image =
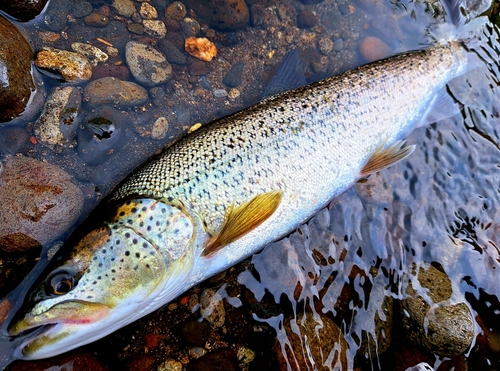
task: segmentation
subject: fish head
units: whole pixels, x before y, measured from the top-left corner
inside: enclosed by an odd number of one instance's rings
[[[171,300],[180,293],[190,271],[195,231],[191,218],[180,209],[151,199],[141,199],[127,202],[116,209],[112,217],[88,233],[63,255],[53,258],[50,265],[29,294],[23,308],[16,315],[7,330],[11,336],[27,336],[15,351],[14,357],[21,359],[37,359],[53,356],[96,340],[148,313],[166,302],[159,299]]]

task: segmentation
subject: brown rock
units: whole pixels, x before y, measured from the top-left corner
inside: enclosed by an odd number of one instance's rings
[[[185,6],[182,2],[178,1],[176,1],[168,6],[165,12],[165,16],[174,20],[178,22],[180,22],[187,14],[187,10]]]
[[[244,0],[188,0],[184,2],[196,12],[198,16],[206,22],[212,27],[223,30],[233,30],[245,27],[249,21],[249,10]]]
[[[210,62],[217,54],[217,50],[215,45],[211,41],[206,38],[189,37],[185,41],[185,49],[190,55],[203,61]]]
[[[55,166],[25,157],[9,157],[4,162],[4,168],[0,176],[0,230],[0,249],[7,251],[22,251],[52,242],[62,233],[68,229],[79,217],[83,206],[83,195],[80,189],[73,184],[68,174]]]
[[[80,54],[73,52],[53,48],[49,47],[45,47],[37,53],[35,64],[40,68],[56,74],[60,74],[65,81],[72,82],[89,80],[92,75],[92,68],[88,60]]]
[[[385,43],[377,37],[369,36],[364,39],[361,43],[360,47],[360,51],[364,58],[369,62],[379,60],[388,57],[392,54],[392,49]]]
[[[94,81],[93,81],[86,86],[84,90],[84,99],[94,105],[104,105],[113,104],[118,107],[125,108],[143,104],[148,100],[148,94],[146,90],[140,86],[132,82],[119,80],[113,77],[105,77]]]
[[[160,343],[160,336],[157,334],[146,334],[144,337],[145,344],[147,348],[153,349],[158,347]]]
[[[10,22],[0,15],[0,56],[0,122],[5,122],[17,117],[22,114],[25,109],[31,95],[35,88],[30,72],[33,53],[30,46],[21,33]]]
[[[99,11],[93,11],[91,14],[87,15],[84,19],[85,24],[89,26],[96,27],[105,27],[110,22],[110,18]]]
[[[147,355],[141,355],[132,360],[129,364],[128,370],[131,371],[150,371],[152,370],[155,363],[155,359],[153,356]]]

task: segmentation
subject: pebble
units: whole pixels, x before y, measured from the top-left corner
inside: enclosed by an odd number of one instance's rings
[[[333,44],[334,48],[335,51],[339,52],[343,50],[344,48],[344,40],[341,38],[339,38],[335,40]]]
[[[205,355],[206,351],[201,347],[194,347],[189,349],[188,353],[190,357],[195,359],[199,358],[204,355]]]
[[[184,18],[180,23],[181,31],[184,38],[193,37],[197,36],[199,34],[200,30],[200,24],[195,20],[191,18]]]
[[[66,26],[68,21],[68,17],[71,5],[71,2],[64,0],[51,0],[48,5],[43,16],[44,20],[43,25],[51,31],[58,32],[63,30]]]
[[[183,367],[182,363],[176,360],[172,359],[167,359],[162,363],[158,366],[157,371],[182,371]]]
[[[126,28],[131,32],[140,35],[142,35],[143,34],[145,30],[143,25],[141,24],[136,23],[132,23]]]
[[[167,32],[166,26],[164,22],[159,20],[151,20],[145,19],[147,20],[143,20],[143,23],[144,31],[149,35],[156,38],[164,38]]]
[[[245,65],[244,61],[239,61],[231,67],[231,68],[224,77],[222,81],[225,85],[231,88],[234,88],[239,86],[242,82],[242,78],[244,70]]]
[[[14,1],[0,1],[0,9],[14,18],[23,22],[25,22],[33,19],[42,12],[48,0],[18,0]]]
[[[214,96],[217,98],[224,98],[228,96],[228,92],[224,89],[215,89],[213,92]]]
[[[88,15],[92,12],[93,8],[89,1],[79,0],[71,2],[70,7],[70,11],[72,16],[76,18],[82,18]]]
[[[82,121],[77,138],[77,151],[81,159],[89,165],[93,166],[101,164],[113,156],[122,148],[125,143],[127,138],[126,133],[128,129],[134,127],[131,119],[125,114],[109,106],[100,106],[94,111],[88,113]]]
[[[256,355],[256,353],[252,350],[248,348],[244,347],[240,347],[237,351],[237,357],[239,362],[245,365],[247,365],[255,359]]]
[[[84,22],[87,26],[96,27],[104,27],[108,25],[110,21],[109,17],[102,14],[98,11],[95,11],[88,15],[84,18]]]
[[[401,301],[402,319],[404,332],[411,342],[430,352],[443,357],[452,357],[464,353],[468,348],[474,339],[474,322],[464,297],[462,302],[448,303],[452,295],[452,289],[451,282],[448,276],[430,264],[426,269],[420,266],[417,276],[415,265],[413,271],[418,281],[414,281],[424,289],[428,299],[423,298],[415,289],[409,280],[406,291],[407,297]]]
[[[155,7],[150,4],[146,2],[142,2],[139,12],[139,13],[143,19],[150,20],[159,18],[158,17],[158,13]]]
[[[132,371],[149,371],[153,370],[154,365],[156,361],[154,356],[150,355],[139,355],[129,362],[128,365],[127,370]]]
[[[315,365],[324,365],[317,370],[348,370],[347,365],[347,357],[348,345],[340,328],[328,317],[320,314],[320,321],[318,321],[312,313],[307,312],[302,315],[298,314],[296,320],[293,316],[285,319],[283,327],[290,346],[285,348],[287,353],[283,354],[281,346],[277,340],[274,347],[278,360],[279,370],[285,371],[289,370],[287,362],[284,356],[288,358],[290,365],[293,365],[292,370],[305,370],[310,369],[310,362],[309,357],[313,359]],[[337,346],[336,354],[330,357],[330,352]],[[292,328],[292,321],[296,322]],[[307,342],[307,348],[304,346]],[[294,328],[297,327],[298,331]]]
[[[152,101],[154,105],[158,107],[162,107],[165,104],[166,100],[166,93],[164,89],[160,87],[154,87],[149,90],[149,94]]]
[[[90,63],[94,68],[99,63],[105,63],[108,59],[108,55],[98,48],[89,44],[77,42],[71,44],[71,48],[76,52],[86,57]]]
[[[195,61],[189,66],[188,70],[190,75],[193,76],[204,76],[208,74],[209,72],[208,67],[206,63],[201,61]]]
[[[185,41],[185,49],[190,55],[203,61],[210,62],[217,54],[217,50],[215,45],[211,41],[205,38],[188,37]]]
[[[131,0],[113,0],[112,5],[112,6],[119,15],[126,17],[132,17],[132,16],[136,11],[134,4]]]
[[[210,338],[211,332],[211,328],[208,322],[204,320],[200,322],[201,321],[195,320],[188,320],[190,321],[183,322],[180,326],[180,332],[182,336],[187,343],[191,345],[203,347]]]
[[[318,17],[310,10],[308,9],[304,9],[298,13],[297,18],[297,27],[303,29],[304,29],[315,27],[319,20]]]
[[[186,5],[190,8],[194,10],[197,15],[212,27],[225,31],[234,30],[246,27],[249,21],[249,10],[244,0],[224,0],[210,1],[186,0]]]
[[[368,37],[364,38],[360,45],[360,51],[364,58],[369,62],[379,60],[388,57],[392,54],[392,50],[388,45],[378,38],[373,36]]]
[[[231,100],[235,100],[239,98],[240,96],[240,92],[239,90],[235,88],[232,88],[229,90],[228,97]]]
[[[318,40],[318,48],[321,53],[325,55],[327,55],[331,53],[333,51],[334,47],[334,42],[329,38],[325,37]]]
[[[211,288],[206,288],[202,293],[200,297],[201,310],[201,314],[213,327],[223,327],[225,320],[225,310],[221,295]]]
[[[0,231],[0,249],[11,252],[27,250],[48,244],[55,240],[72,225],[79,217],[83,207],[83,193],[77,186],[73,184],[70,175],[54,165],[26,157],[14,156],[3,159],[3,170],[0,174]]]
[[[158,47],[162,53],[163,52],[169,63],[180,65],[185,65],[187,61],[186,57],[173,43],[166,39],[162,39],[159,43]]]
[[[165,16],[179,22],[187,15],[187,11],[186,7],[182,2],[178,1],[177,1],[175,2],[174,2],[168,6],[165,12]]]
[[[151,133],[151,137],[154,139],[158,139],[157,140],[165,138],[166,135],[168,131],[169,125],[168,120],[164,117],[160,117],[154,122],[153,126]]]
[[[35,88],[30,72],[33,53],[30,46],[21,33],[6,19],[0,15],[0,47],[0,122],[4,122],[9,121],[21,115],[25,110],[30,97]]]
[[[69,87],[60,86],[54,88],[47,99],[42,112],[40,116],[35,123],[34,130],[37,140],[48,145],[57,153],[60,153],[63,149],[72,147],[75,138],[78,125],[77,117],[80,111],[81,103],[81,93],[77,88],[69,86]]]
[[[156,49],[148,45],[133,41],[131,41],[126,44],[126,60],[131,72],[138,81],[148,86],[153,86],[162,84],[170,80],[173,74],[171,66],[164,55]]]
[[[148,99],[148,93],[144,88],[137,84],[129,81],[123,81],[113,77],[105,77],[91,82],[84,88],[84,99],[93,105],[115,105],[120,108],[128,108],[146,103]]]
[[[36,66],[43,70],[58,74],[67,82],[72,82],[85,81],[90,79],[92,75],[92,67],[88,60],[81,54],[64,50],[57,49],[50,47],[45,47],[37,53],[35,62]]]
[[[147,348],[152,349],[153,349],[157,348],[160,344],[160,336],[157,334],[146,334],[144,337],[144,341]]]

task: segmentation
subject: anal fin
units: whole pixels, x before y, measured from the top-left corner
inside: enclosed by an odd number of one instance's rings
[[[414,150],[416,146],[414,145],[404,147],[405,141],[397,141],[385,149],[384,147],[385,142],[374,152],[372,156],[364,166],[361,171],[360,177],[365,177],[373,173],[377,172],[398,162],[402,160],[411,154]]]
[[[256,196],[251,200],[236,207],[231,208],[228,213],[225,221],[219,233],[210,239],[202,252],[202,256],[209,256],[256,228],[271,216],[277,210],[282,198],[282,191],[273,191]]]

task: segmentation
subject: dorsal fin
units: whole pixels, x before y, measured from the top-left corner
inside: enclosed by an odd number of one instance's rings
[[[282,198],[282,191],[274,191],[255,196],[255,197],[249,201],[236,207],[233,207],[228,211],[225,222],[217,236],[210,238],[202,253],[202,256],[209,256],[224,247],[233,242],[247,233],[254,229],[270,217],[277,210]]]
[[[403,147],[406,141],[396,141],[396,142],[384,149],[385,143],[384,143],[374,152],[372,156],[364,166],[361,171],[360,177],[365,177],[371,174],[381,170],[398,162],[402,160],[408,156],[412,153],[416,146],[412,145],[407,147]]]

